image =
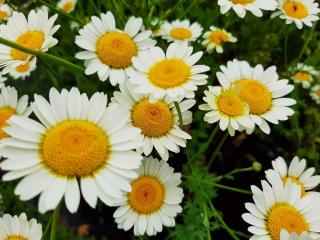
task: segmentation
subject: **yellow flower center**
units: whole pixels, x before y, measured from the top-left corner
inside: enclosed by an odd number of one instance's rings
[[[175,28],[170,31],[170,34],[172,38],[180,40],[184,40],[188,39],[192,36],[192,32],[188,29],[183,27],[177,27],[179,28]]]
[[[67,2],[63,5],[62,9],[66,12],[68,12],[72,11],[74,6],[73,2]]]
[[[317,90],[316,92],[317,96],[319,96],[320,98],[320,90]]]
[[[5,239],[6,240],[27,240],[27,238],[18,236],[10,236]]]
[[[174,118],[172,113],[170,110],[169,106],[165,103],[161,101],[157,101],[156,103],[151,103],[146,99],[141,101],[135,105],[132,111],[132,117],[133,125],[141,129],[143,134],[149,137],[159,137],[166,134],[172,129]]]
[[[29,71],[30,67],[30,64],[28,63],[24,63],[26,64],[22,64],[16,67],[16,71],[20,73],[24,73],[28,71]]]
[[[220,30],[214,30],[216,31],[212,31],[210,38],[212,42],[218,45],[222,45],[225,42],[229,40],[229,37],[224,31]]]
[[[12,108],[8,107],[2,107],[4,108],[0,108],[0,139],[10,136],[6,134],[2,129],[3,128],[7,126],[8,126],[7,120],[11,117],[11,116],[16,114],[16,110]]]
[[[143,176],[132,182],[132,191],[128,194],[129,202],[132,208],[137,212],[141,214],[150,214],[160,209],[163,204],[165,195],[164,186],[157,178],[149,176]]]
[[[243,115],[245,110],[244,109],[244,104],[243,102],[235,91],[229,90],[230,91],[226,91],[223,93],[221,95],[218,99],[218,101],[217,103],[220,111],[225,114],[232,117],[237,116]]]
[[[239,97],[250,106],[250,113],[252,113],[258,115],[262,114],[266,112],[271,108],[272,104],[272,95],[271,93],[265,85],[260,82],[256,80],[247,79],[243,79],[236,82],[235,82],[234,86],[240,90]]]
[[[126,68],[132,65],[132,57],[137,56],[137,47],[135,43],[131,37],[127,33],[113,32],[108,32],[101,37],[97,42],[96,47],[96,51],[99,58],[103,63],[117,69]]]
[[[16,39],[16,43],[32,50],[40,50],[45,40],[45,36],[43,32],[37,31],[29,31],[21,35]],[[13,59],[18,60],[24,61],[27,60],[30,55],[30,54],[22,52],[22,51],[15,49],[11,49],[11,55]]]
[[[296,178],[292,176],[286,176],[282,178],[283,183],[284,183],[285,185],[289,178],[293,183],[294,183],[300,186],[301,188],[301,197],[305,196],[306,194],[305,188],[304,187],[302,183]]]
[[[268,213],[267,220],[266,218],[267,223],[266,223],[268,231],[270,234],[272,240],[280,240],[280,233],[282,229],[286,229],[288,233],[295,232],[299,235],[304,231],[309,231],[309,226],[304,217],[298,210],[286,203],[279,203],[274,206],[271,209]]]
[[[165,89],[173,88],[178,87],[186,83],[188,80],[191,73],[190,71],[190,67],[183,61],[178,59],[168,59],[157,62],[150,69],[148,74],[150,82],[156,86]]]
[[[299,81],[307,81],[311,80],[311,75],[309,73],[305,72],[297,72],[294,76],[295,79]]]
[[[229,0],[233,3],[235,4],[246,5],[254,2],[257,0]]]
[[[7,18],[8,15],[7,12],[3,11],[0,11],[0,21],[1,21]]]
[[[294,1],[287,1],[283,6],[283,8],[287,15],[293,18],[302,19],[306,18],[308,15],[308,9],[302,2],[293,0]]]
[[[110,150],[109,139],[105,131],[93,123],[87,121],[77,120],[70,120],[58,124],[49,130],[43,137],[42,145],[40,148],[40,154],[43,160],[43,163],[53,172],[58,175],[72,177],[85,177],[92,174],[104,166],[107,162],[110,155]]]

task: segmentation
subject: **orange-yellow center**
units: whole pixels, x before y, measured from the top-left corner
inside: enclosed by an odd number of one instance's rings
[[[67,2],[63,5],[62,9],[66,12],[68,13],[72,11],[74,7],[74,6],[73,2]]]
[[[7,12],[5,11],[0,11],[0,21],[5,20],[8,16]]]
[[[294,183],[300,186],[301,188],[301,197],[305,196],[306,194],[305,188],[304,187],[302,183],[296,178],[292,176],[286,176],[282,178],[283,183],[284,183],[285,185],[289,178],[293,183]]]
[[[286,230],[289,233],[294,232],[300,235],[304,231],[309,231],[309,226],[304,217],[298,210],[286,203],[279,203],[274,206],[271,209],[268,213],[266,220],[267,229],[270,235],[272,240],[280,240],[280,233],[282,229]]]
[[[29,240],[27,238],[19,236],[10,236],[5,239],[6,240]]]
[[[292,2],[291,0],[284,3],[283,8],[287,15],[293,18],[302,19],[306,18],[308,16],[309,12],[308,8],[305,5],[305,4],[299,1],[293,0]]]
[[[108,32],[99,39],[96,44],[96,52],[100,60],[105,64],[117,69],[126,68],[132,65],[132,57],[137,56],[137,47],[135,43],[131,37],[127,33],[113,32]]]
[[[24,73],[28,71],[29,71],[30,67],[30,64],[28,63],[24,63],[26,64],[22,64],[16,67],[16,71],[20,73]]]
[[[43,32],[37,31],[29,31],[21,35],[16,39],[16,43],[32,50],[36,50],[34,51],[40,50],[45,40],[45,36]],[[27,60],[30,55],[30,54],[22,52],[22,51],[15,49],[11,49],[11,55],[13,59],[18,60],[24,61]]]
[[[217,103],[220,111],[225,114],[229,116],[235,117],[236,116],[240,116],[244,114],[245,110],[244,106],[244,102],[243,102],[235,91],[229,90],[231,91],[226,91],[222,93],[220,97],[217,99]]]
[[[217,45],[221,45],[225,42],[229,40],[229,36],[228,35],[225,31],[219,30],[214,30],[216,31],[212,31],[210,38],[211,41]]]
[[[13,115],[17,114],[16,113],[15,109],[14,109],[10,107],[2,107],[4,108],[0,108],[0,139],[10,136],[1,129],[3,128],[7,126],[8,126],[7,120]]]
[[[185,40],[191,38],[192,34],[192,33],[189,29],[182,27],[178,27],[180,28],[175,28],[170,31],[170,36],[175,39],[181,40]]]
[[[173,88],[178,87],[186,83],[188,80],[191,73],[190,71],[190,67],[183,61],[178,59],[165,59],[167,60],[162,60],[154,64],[150,69],[148,75],[148,77],[151,83],[156,86],[165,89]]]
[[[106,164],[110,155],[110,151],[109,138],[105,131],[93,123],[87,121],[77,120],[71,120],[60,123],[53,127],[43,136],[42,145],[40,148],[40,154],[44,165],[54,173],[58,175],[72,177],[85,177],[93,174]]]
[[[246,5],[254,2],[257,0],[229,0],[233,3],[235,4]]]
[[[311,79],[311,75],[309,73],[305,72],[297,72],[294,76],[294,78],[298,81],[310,81]]]
[[[316,92],[317,96],[319,96],[320,98],[320,90],[317,90]]]
[[[132,121],[134,126],[140,128],[143,134],[149,137],[159,137],[166,134],[171,130],[173,125],[174,119],[173,115],[168,105],[162,101],[158,101],[154,103],[150,103],[148,99],[146,99],[141,101],[135,105],[132,111]]]
[[[271,93],[265,85],[260,82],[256,80],[247,79],[243,79],[234,83],[234,86],[239,89],[239,97],[245,102],[249,105],[251,114],[252,113],[258,115],[262,114],[266,112],[271,108],[272,104],[272,95]]]
[[[132,191],[128,195],[129,202],[133,210],[134,210],[140,214],[150,214],[160,209],[163,204],[165,195],[164,186],[157,178],[149,176],[143,176],[132,182]]]

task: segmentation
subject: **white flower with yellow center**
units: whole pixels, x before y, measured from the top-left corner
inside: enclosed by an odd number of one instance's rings
[[[74,10],[76,6],[77,0],[61,0],[57,3],[57,7],[67,13],[71,13],[73,10],[74,12]]]
[[[31,113],[31,108],[27,106],[29,105],[28,100],[28,96],[26,95],[22,96],[19,100],[17,90],[13,87],[8,87],[10,86],[1,88],[0,97],[0,140],[9,137],[9,136],[5,131],[4,133],[4,128],[9,125],[8,120],[14,115],[24,116],[26,117],[30,115]],[[0,150],[0,154],[1,156],[1,152]]]
[[[29,61],[23,64],[17,66],[13,68],[8,68],[8,67],[4,69],[3,73],[5,73],[8,71],[9,71],[8,74],[14,78],[17,79],[21,78],[23,79],[30,76],[31,72],[35,70],[36,68],[36,64],[37,60],[38,59],[34,58]]]
[[[0,89],[4,87],[5,85],[5,81],[7,81],[7,77],[3,76],[0,71]]]
[[[179,120],[178,113],[175,107],[174,101],[169,98],[160,99],[153,103],[149,102],[148,95],[134,93],[131,84],[125,84],[120,86],[121,92],[115,92],[112,101],[118,103],[131,112],[130,124],[133,126],[141,129],[144,144],[142,148],[138,149],[139,152],[143,152],[146,156],[150,155],[154,147],[155,148],[163,160],[168,160],[169,156],[169,151],[176,153],[180,152],[180,147],[186,147],[186,140],[191,138],[191,136],[179,127]],[[195,100],[184,100],[180,99],[178,102],[182,113],[183,123],[185,125],[192,123],[192,113],[188,110],[195,104]]]
[[[0,239],[3,240],[41,240],[42,238],[42,227],[35,219],[27,220],[27,217],[25,213],[23,213],[19,216],[12,216],[8,214],[3,215],[0,219]]]
[[[233,42],[231,43],[237,42],[237,38],[236,38],[230,33],[229,33],[223,29],[217,28],[215,26],[211,26],[210,29],[210,31],[205,32],[203,36],[204,40],[202,43],[202,45],[206,47],[207,52],[211,54],[215,49],[217,53],[223,53],[223,47],[224,43],[229,42]]]
[[[9,121],[10,127],[5,128],[5,132],[12,137],[4,139],[0,142],[1,152],[6,159],[0,165],[1,169],[9,172],[3,176],[3,180],[8,181],[24,177],[16,187],[15,192],[22,200],[29,200],[40,194],[39,203],[39,211],[43,212],[56,208],[64,196],[66,205],[70,212],[76,212],[80,202],[80,193],[78,179],[80,183],[81,192],[85,200],[91,207],[95,208],[98,198],[108,205],[113,205],[113,199],[122,195],[122,191],[131,191],[130,180],[138,177],[135,171],[140,165],[143,156],[132,150],[142,146],[140,129],[128,126],[129,112],[118,105],[114,105],[106,108],[107,102],[107,96],[102,93],[95,93],[89,100],[86,94],[81,94],[77,88],[73,88],[69,91],[64,89],[60,94],[54,87],[49,92],[50,104],[41,96],[35,94],[35,100],[32,106],[33,111],[42,124],[25,117],[12,117]]]
[[[182,202],[183,194],[183,190],[179,186],[181,182],[181,173],[174,173],[174,169],[168,165],[168,163],[163,160],[159,161],[158,159],[150,157],[144,159],[142,164],[138,171],[138,178],[131,181],[132,190],[122,196],[118,201],[120,202],[119,207],[114,214],[115,221],[120,229],[127,231],[133,227],[135,235],[142,235],[146,234],[150,236],[155,235],[163,230],[163,226],[172,227],[175,225],[175,218],[177,214],[182,212],[182,208],[179,204]]]
[[[298,63],[296,68],[297,68],[294,75],[292,77],[295,83],[302,84],[303,88],[310,88],[312,81],[313,83],[314,77],[320,74],[320,72],[318,71],[312,66],[307,65],[303,63]]]
[[[318,84],[316,85],[314,85],[311,89],[310,95],[313,100],[318,104],[320,104],[320,85]]]
[[[76,58],[84,60],[86,68],[85,72],[88,76],[97,72],[100,80],[104,81],[110,78],[111,85],[123,84],[127,78],[127,73],[133,70],[132,65],[132,59],[139,54],[152,46],[154,46],[156,42],[150,38],[152,31],[145,31],[141,32],[142,24],[142,19],[140,18],[130,17],[125,26],[124,31],[121,31],[116,28],[115,19],[112,13],[110,11],[105,14],[101,14],[100,18],[94,16],[91,18],[91,22],[86,25],[80,30],[75,42],[79,46],[87,51],[76,53]]]
[[[312,26],[312,22],[315,21],[319,20],[318,12],[319,13],[320,12],[319,3],[315,2],[315,0],[278,0],[278,11],[277,11],[270,17],[275,17],[280,16],[280,18],[285,20],[287,25],[288,24],[295,23],[298,29],[302,29],[304,24],[307,26],[311,27]]]
[[[254,128],[254,123],[251,119],[249,115],[249,108],[248,104],[242,101],[237,90],[233,89],[225,90],[221,87],[215,86],[209,86],[209,90],[204,92],[206,96],[202,99],[207,103],[199,106],[200,110],[209,111],[209,112],[205,114],[204,120],[211,124],[217,122],[219,122],[220,129],[224,132],[227,128],[230,135],[234,136],[236,130],[241,131],[245,129],[249,132],[252,132]]]
[[[28,19],[21,13],[17,12],[13,12],[13,16],[8,19],[7,25],[0,25],[0,36],[22,46],[30,49],[36,51],[46,52],[50,48],[57,44],[59,41],[51,36],[59,29],[60,25],[54,25],[57,15],[48,18],[48,12],[45,10],[40,10],[36,11],[32,10],[28,15]],[[25,64],[33,57],[29,54],[4,45],[0,45],[0,66],[4,66],[12,69],[20,65]]]
[[[288,179],[297,184],[301,187],[301,194],[302,196],[306,195],[306,191],[312,190],[318,185],[320,184],[320,176],[318,175],[313,176],[314,172],[315,172],[315,168],[310,168],[306,169],[306,160],[304,159],[299,160],[297,156],[293,158],[288,169],[288,167],[285,161],[282,157],[279,157],[272,162],[273,169],[266,170],[266,178],[271,182],[272,177],[279,176],[282,180],[285,185]]]
[[[218,0],[218,5],[220,6],[220,10],[222,14],[224,14],[230,10],[232,8],[239,17],[244,18],[246,14],[246,11],[250,11],[253,14],[258,17],[262,17],[263,13],[262,10],[267,10],[272,11],[276,9],[277,5],[277,1],[275,0]]]
[[[199,23],[195,22],[191,24],[189,20],[185,20],[181,21],[180,20],[176,20],[170,23],[166,21],[161,25],[159,34],[158,35],[165,39],[169,42],[191,42],[196,40],[201,36],[203,29],[201,25]]]
[[[280,80],[275,66],[271,66],[265,70],[260,64],[254,67],[251,67],[248,62],[235,59],[233,61],[229,61],[226,66],[220,66],[221,71],[216,74],[219,81],[223,88],[227,89],[231,87],[238,89],[240,98],[249,105],[250,111],[250,116],[252,119],[260,128],[264,133],[269,134],[270,132],[270,128],[267,121],[277,125],[280,121],[288,120],[288,117],[294,114],[294,111],[288,107],[293,105],[297,102],[290,98],[282,98],[294,89],[294,87],[288,84],[289,81],[285,79]]]
[[[281,230],[280,236],[280,240],[313,240],[309,235],[307,232],[302,232],[299,236],[297,233],[293,232],[290,234],[285,230]]]
[[[282,240],[281,235],[281,231],[286,230],[289,234],[294,233],[301,235],[304,232],[308,233],[314,239],[319,239],[320,209],[318,206],[319,197],[314,194],[309,194],[301,198],[301,190],[300,186],[295,184],[290,180],[284,185],[280,178],[274,178],[278,181],[273,181],[270,186],[266,181],[262,180],[262,192],[258,187],[254,186],[251,187],[252,190],[254,203],[246,203],[245,206],[249,213],[242,214],[242,218],[251,225],[247,230],[254,235],[249,239],[278,240]]]
[[[199,61],[203,54],[202,52],[193,53],[192,55],[193,47],[186,45],[188,44],[171,43],[165,53],[160,47],[154,47],[138,56],[133,58],[133,64],[137,71],[131,71],[129,74],[129,81],[136,86],[134,88],[134,92],[144,94],[149,94],[151,102],[166,97],[173,99],[178,99],[182,97],[190,98],[194,98],[196,89],[198,85],[206,85],[208,76],[203,73],[210,70],[209,66],[201,65],[194,65]]]
[[[5,4],[1,4],[0,2],[0,22],[2,22],[8,19],[12,14],[12,10],[9,5]]]

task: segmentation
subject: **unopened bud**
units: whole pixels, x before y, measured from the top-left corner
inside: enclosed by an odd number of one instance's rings
[[[252,166],[254,171],[259,172],[262,170],[262,165],[258,162],[254,161],[256,162],[253,162]]]

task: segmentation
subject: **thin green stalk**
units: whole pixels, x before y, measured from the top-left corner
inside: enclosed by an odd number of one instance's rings
[[[284,48],[284,64],[286,71],[288,67],[287,58],[287,44],[288,46],[287,42],[288,44],[289,31],[287,31],[287,33],[285,37]]]
[[[53,70],[53,69],[47,61],[43,58],[42,59],[40,58],[44,64],[46,66],[53,76],[53,78],[51,78],[53,83],[53,86],[57,88],[59,88],[60,85],[59,82],[62,78],[60,78],[56,72],[56,71]]]
[[[51,228],[52,223],[53,219],[53,215],[51,215],[45,229],[42,237],[44,238],[42,239],[47,239],[44,237],[48,235],[47,234],[49,233],[49,231]]]
[[[215,159],[219,153],[222,147],[229,135],[228,136],[228,132],[226,132],[223,137],[219,143],[217,147],[213,153],[210,159],[208,164],[208,168],[210,168],[213,163]]]
[[[233,175],[239,173],[252,171],[255,169],[252,167],[249,167],[245,168],[239,168],[235,169],[228,173],[222,176],[222,178],[225,178]]]
[[[208,213],[207,206],[204,202],[203,204],[202,208],[203,206],[204,218],[204,224],[206,228],[207,232],[207,239],[210,240],[211,240],[210,225],[210,223],[208,217]]]
[[[179,121],[180,128],[183,129],[184,126],[182,114],[179,103],[176,101],[175,100],[174,104],[178,113]]]
[[[300,62],[301,59],[304,53],[308,46],[308,45],[312,38],[312,36],[316,28],[317,24],[317,23],[316,21],[313,25],[313,26],[307,39],[305,42],[305,43],[302,48],[296,61],[294,62],[296,63]]]
[[[0,37],[0,43],[19,50],[32,55],[36,56],[40,58],[44,58],[50,62],[51,61],[64,65],[66,68],[71,69],[82,72],[83,73],[84,72],[84,68],[72,63],[65,60],[59,57],[46,53],[39,51],[35,51],[20,45],[16,43],[5,39]]]
[[[61,201],[56,208],[53,213],[53,218],[51,228],[50,240],[54,240],[58,239],[56,237],[58,221],[60,216],[61,206]]]

